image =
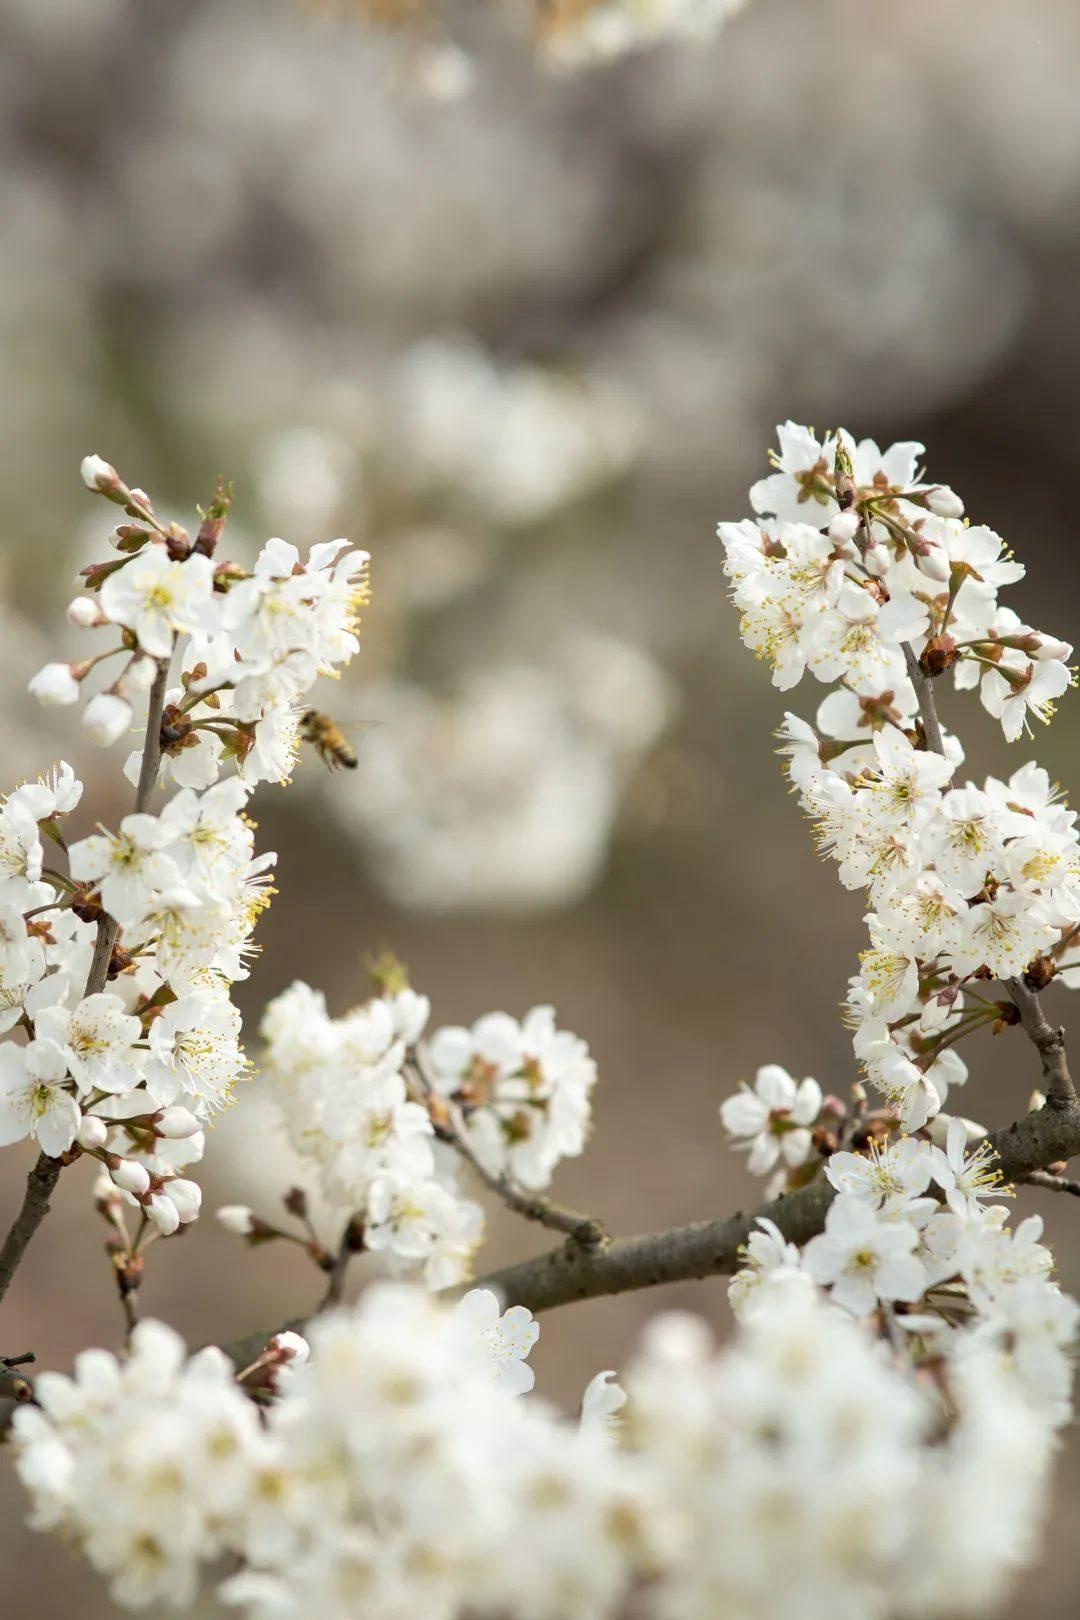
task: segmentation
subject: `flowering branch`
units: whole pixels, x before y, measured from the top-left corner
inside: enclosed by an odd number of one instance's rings
[[[505,1172],[492,1172],[473,1148],[461,1108],[453,1098],[442,1098],[435,1093],[418,1063],[408,1067],[408,1078],[417,1087],[432,1117],[436,1136],[450,1145],[471,1168],[483,1185],[497,1196],[510,1211],[549,1229],[565,1233],[573,1243],[594,1247],[605,1243],[606,1237],[601,1221],[522,1188]]]
[[[1047,1101],[1051,1107],[1067,1107],[1076,1102],[1076,1093],[1068,1066],[1064,1028],[1051,1026],[1045,1015],[1038,992],[1027,985],[1022,977],[1016,976],[1006,981],[1012,999],[1019,1013],[1022,1026],[1039,1052]],[[909,673],[914,687],[928,747],[944,757],[946,753],[936,706],[932,678],[923,669],[911,646],[907,644],[905,651]]]
[[[482,1277],[474,1286],[495,1290],[507,1305],[523,1305],[536,1314],[576,1301],[716,1275],[731,1275],[741,1263],[748,1240],[762,1219],[772,1221],[785,1239],[801,1247],[824,1228],[826,1214],[837,1193],[832,1184],[819,1179],[806,1188],[780,1197],[750,1212],[617,1240],[602,1249],[585,1250],[569,1244]],[[1047,1106],[987,1138],[999,1159],[1003,1180],[1048,1185],[1039,1175],[1048,1166],[1080,1154],[1080,1106],[1051,1107]]]
[[[65,1161],[42,1152],[29,1173],[23,1202],[0,1250],[0,1297],[2,1301],[27,1248],[49,1211],[51,1198]],[[136,813],[145,812],[156,779],[161,757],[161,723],[170,659],[160,661],[150,693],[144,745],[135,803]],[[103,909],[98,918],[94,951],[84,994],[90,996],[104,990],[120,926]]]

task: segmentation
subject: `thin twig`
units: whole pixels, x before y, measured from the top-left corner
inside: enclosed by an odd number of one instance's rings
[[[1051,1026],[1044,1013],[1039,995],[1025,984],[1022,978],[1018,977],[1006,981],[1010,995],[1019,1013],[1022,1026],[1039,1052],[1047,1102],[1050,1107],[1068,1107],[1076,1103],[1076,1093],[1069,1069],[1063,1028]]]
[[[473,1147],[461,1109],[453,1100],[435,1096],[429,1083],[417,1065],[409,1065],[409,1076],[420,1090],[425,1103],[434,1105],[436,1134],[450,1145],[471,1168],[485,1187],[496,1195],[512,1212],[552,1230],[564,1233],[574,1243],[593,1248],[607,1241],[604,1228],[598,1219],[527,1191],[506,1174],[492,1172],[484,1164]]]
[[[927,745],[930,750],[944,756],[946,751],[933,692],[932,678],[923,671],[918,658],[910,644],[904,643],[904,650],[909,676],[915,691]]]
[[[346,1222],[332,1267],[329,1272],[327,1288],[316,1310],[317,1315],[341,1303],[349,1265],[353,1257],[363,1249],[363,1234],[354,1216]]]
[[[0,1250],[0,1298],[2,1302],[26,1249],[48,1212],[50,1200],[62,1168],[62,1161],[40,1153],[27,1178],[27,1185],[22,1204]],[[171,659],[160,662],[150,694],[142,763],[136,797],[135,811],[146,811],[161,758],[161,718]],[[108,970],[119,929],[114,920],[103,911],[98,920],[94,952],[84,994],[89,995],[103,991],[108,980]]]
[[[1080,1182],[1046,1171],[1037,1170],[1029,1173],[1025,1180],[1027,1184],[1038,1187],[1044,1190],[1080,1197]]]

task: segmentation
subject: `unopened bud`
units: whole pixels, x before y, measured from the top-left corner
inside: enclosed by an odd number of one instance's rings
[[[950,580],[952,569],[951,561],[942,547],[927,541],[924,548],[915,557],[916,565],[920,571],[938,583],[945,583]]]
[[[201,1209],[202,1191],[196,1182],[182,1178],[174,1178],[166,1184],[165,1192],[176,1208],[181,1224],[186,1224],[196,1219]]]
[[[200,1128],[198,1120],[188,1109],[179,1105],[174,1105],[164,1109],[154,1120],[154,1128],[157,1136],[169,1139],[186,1139],[196,1134]]]
[[[106,1124],[101,1118],[91,1115],[83,1115],[77,1133],[77,1141],[80,1147],[87,1151],[94,1151],[103,1147],[107,1139],[108,1131]]]
[[[835,544],[846,545],[851,543],[860,526],[861,519],[856,511],[849,509],[839,513],[828,526],[828,536]]]
[[[80,695],[79,684],[70,664],[56,662],[47,664],[34,675],[28,684],[29,693],[45,706],[67,706],[77,702]]]
[[[1047,636],[1040,632],[1035,640],[1034,655],[1037,660],[1057,660],[1065,663],[1072,655],[1073,651],[1072,645],[1052,637]]]
[[[310,1347],[306,1339],[301,1335],[289,1330],[285,1330],[274,1335],[267,1345],[267,1351],[275,1356],[282,1363],[304,1364],[310,1355]]]
[[[132,1160],[121,1159],[110,1171],[113,1182],[123,1190],[141,1198],[148,1192],[150,1185],[150,1177],[144,1166]]]
[[[133,659],[126,668],[122,677],[122,683],[124,690],[133,694],[141,694],[149,691],[157,675],[158,665],[152,657],[142,656]]]
[[[114,693],[104,692],[96,695],[87,705],[82,717],[83,725],[91,741],[98,746],[109,747],[131,727],[132,709],[130,704]]]
[[[960,519],[964,514],[964,503],[950,487],[943,485],[936,485],[924,491],[925,503],[929,511],[939,517],[947,519]]]
[[[246,1206],[236,1205],[221,1206],[216,1212],[216,1218],[226,1231],[238,1236],[249,1236],[256,1230],[256,1219],[252,1210]]]
[[[164,1236],[171,1236],[180,1225],[180,1216],[177,1206],[166,1193],[162,1192],[154,1195],[146,1201],[145,1207],[150,1218]]]
[[[84,485],[93,492],[100,493],[111,499],[127,498],[129,492],[114,468],[100,456],[92,454],[83,458],[80,470]]]
[[[90,628],[104,621],[99,607],[90,597],[82,595],[73,599],[67,607],[66,614],[69,623],[78,628]]]
[[[115,549],[130,555],[140,550],[151,538],[151,531],[141,524],[127,523],[116,526],[109,536],[109,543]]]

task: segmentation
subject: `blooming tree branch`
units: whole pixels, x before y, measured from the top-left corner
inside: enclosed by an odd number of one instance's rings
[[[497,1196],[512,1213],[553,1230],[563,1232],[575,1243],[592,1248],[606,1241],[603,1226],[597,1219],[522,1188],[504,1171],[492,1171],[471,1143],[468,1127],[458,1103],[452,1098],[441,1098],[427,1080],[419,1066],[413,1063],[406,1072],[418,1089],[432,1116],[436,1136],[449,1144],[470,1167],[485,1187]]]
[[[28,1176],[26,1191],[21,1207],[0,1248],[0,1297],[2,1301],[30,1242],[49,1211],[51,1197],[63,1167],[63,1159],[41,1152]],[[158,772],[161,755],[161,721],[170,660],[166,658],[159,663],[150,691],[149,706],[135,804],[136,814],[146,810]],[[111,961],[120,925],[102,909],[98,917],[93,953],[84,996],[89,997],[105,990]]]
[[[89,1157],[125,1315],[126,1351],[81,1355],[71,1378],[0,1361],[0,1394],[12,1397],[11,1446],[38,1527],[74,1536],[121,1606],[192,1603],[208,1562],[233,1560],[221,1597],[253,1620],[507,1614],[515,1620],[608,1620],[643,1592],[651,1620],[712,1620],[718,1614],[894,1617],[983,1616],[1032,1554],[1057,1434],[1071,1416],[1071,1359],[1080,1310],[1055,1284],[1039,1217],[1008,1223],[1014,1182],[1076,1193],[1062,1170],[1080,1149],[1080,1119],[1063,1040],[1041,1009],[1041,989],[1080,980],[1080,841],[1075,818],[1037,764],[956,788],[963,746],[938,718],[933,685],[950,671],[1016,739],[1072,684],[1068,645],[1024,624],[997,596],[1024,573],[991,530],[966,523],[958,496],[920,473],[921,445],[878,446],[785,424],[772,473],[750,489],[754,518],[719,526],[743,637],[786,691],[808,674],[830,688],[811,723],[789,713],[780,734],[788,774],[845,889],[863,893],[869,940],[845,1003],[863,1078],[846,1100],[769,1062],[720,1105],[721,1124],[767,1190],[756,1211],[616,1240],[547,1193],[560,1162],[585,1151],[598,1072],[588,1047],[545,1007],[429,1029],[431,1007],[392,958],[379,962],[370,999],[337,1016],[301,981],[274,998],[262,1019],[263,1082],[310,1182],[283,1192],[283,1219],[227,1204],[218,1219],[249,1247],[299,1244],[327,1281],[311,1318],[192,1355],[164,1323],[138,1319],[145,1250],[199,1215],[199,1187],[178,1172],[201,1157],[203,1126],[246,1070],[229,986],[244,973],[270,860],[255,856],[245,805],[255,782],[287,778],[301,737],[327,737],[306,693],[353,652],[364,565],[339,541],[300,554],[272,539],[250,571],[215,558],[229,506],[220,488],[194,539],[97,457],[83,464],[88,487],[123,508],[112,561],[91,565],[68,619],[119,639],[92,659],[46,666],[31,683],[43,701],[74,702],[101,659],[124,654],[123,674],[85,705],[86,729],[106,744],[128,728],[133,692],[151,694],[146,748],[125,767],[137,786],[136,813],[70,845],[57,828],[82,793],[66,766],[0,803],[0,1024],[0,1142],[35,1137],[48,1175],[32,1186],[30,1232],[47,1208],[53,1166]],[[618,1385],[603,1370],[587,1385],[576,1422],[528,1400],[536,1314],[578,1300],[726,1273],[739,1330],[719,1353],[699,1323],[659,1317]],[[954,1109],[969,1072],[959,1048],[1020,1023],[1040,1053],[1047,1100],[995,1134]],[[567,1241],[471,1285],[485,1212],[458,1180],[463,1165],[484,1192]],[[400,1274],[343,1303],[357,1261]],[[69,851],[69,875],[42,864],[44,836]],[[177,787],[155,816],[152,787]]]
[[[743,1261],[749,1239],[764,1220],[772,1223],[785,1240],[800,1247],[822,1231],[837,1189],[827,1181],[819,1179],[806,1188],[782,1196],[747,1213],[615,1240],[601,1249],[583,1252],[569,1244],[485,1275],[475,1286],[494,1290],[509,1304],[523,1305],[536,1314],[576,1301],[735,1272]],[[1025,1182],[1046,1188],[1059,1178],[1046,1179],[1039,1173],[1080,1153],[1080,1106],[1053,1107],[1047,1106],[987,1138],[1006,1181]]]

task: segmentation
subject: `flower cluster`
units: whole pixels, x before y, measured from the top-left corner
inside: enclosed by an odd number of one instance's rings
[[[906,1377],[878,1353],[874,1342],[795,1275],[761,1290],[734,1343],[717,1356],[703,1325],[690,1317],[660,1317],[650,1328],[643,1353],[627,1372],[627,1436],[681,1521],[677,1550],[654,1595],[654,1611],[665,1620],[704,1620],[715,1615],[806,1616],[811,1620],[915,1614],[979,1615],[999,1601],[1002,1581],[1030,1557],[1030,1538],[1040,1515],[1049,1442],[1045,1429],[1003,1380],[991,1359],[978,1359],[934,1380]]]
[[[914,688],[953,669],[957,686],[978,687],[983,703],[1014,739],[1032,716],[1049,719],[1053,700],[1070,685],[1069,646],[1024,624],[998,602],[998,590],[1023,575],[992,530],[968,525],[954,491],[919,479],[920,444],[901,444],[884,451],[841,433],[823,442],[790,423],[781,429],[777,471],[750,490],[758,520],[720,526],[745,641],[773,665],[775,684],[787,689],[808,670],[836,688],[820,705],[814,726],[789,713],[781,736],[792,782],[846,888],[868,890],[870,944],[848,998],[857,1056],[908,1128],[918,1129],[945,1104],[949,1088],[968,1076],[954,1045],[974,1028],[999,1018],[1001,1010],[977,989],[980,979],[1012,979],[1032,968],[1042,981],[1071,961],[1080,915],[1080,841],[1070,812],[1042,769],[1030,763],[1008,778],[951,786],[964,755],[955,737],[928,738]]]
[[[554,1008],[542,1006],[532,1009],[521,1022],[501,1012],[484,1016],[469,1029],[454,1026],[438,1029],[427,1048],[425,1068],[435,1093],[461,1105],[470,1141],[482,1163],[495,1175],[506,1173],[527,1189],[546,1188],[559,1161],[584,1151],[591,1115],[591,1094],[596,1081],[596,1067],[585,1041],[556,1027]]]
[[[981,1616],[1031,1552],[1057,1432],[1070,1418],[1071,1361],[1080,1308],[1057,1287],[1038,1216],[1008,1225],[1002,1166],[983,1128],[944,1113],[948,1090],[968,1077],[955,1046],[978,1027],[1013,1023],[1053,976],[1079,977],[1080,875],[1074,819],[1037,766],[955,789],[960,745],[940,735],[929,684],[948,669],[969,670],[1009,734],[1069,679],[1064,645],[1003,619],[995,591],[1017,575],[997,539],[965,527],[953,492],[919,480],[916,448],[817,440],[788,424],[778,471],[751,493],[766,522],[723,527],[746,637],[790,684],[807,668],[838,684],[811,727],[789,715],[783,736],[791,775],[847,888],[868,890],[871,945],[847,997],[857,1052],[885,1100],[873,1109],[860,1083],[850,1105],[772,1063],[721,1105],[724,1127],[778,1192],[815,1182],[801,1206],[817,1215],[796,1246],[782,1204],[754,1224],[729,1291],[738,1331],[719,1353],[702,1325],[680,1315],[658,1318],[620,1385],[597,1373],[572,1423],[534,1396],[528,1357],[540,1331],[529,1310],[481,1286],[452,1303],[434,1294],[468,1276],[483,1217],[456,1185],[461,1160],[514,1208],[571,1236],[538,1266],[578,1278],[651,1242],[606,1246],[595,1222],[540,1198],[560,1160],[584,1150],[597,1071],[587,1047],[545,1007],[428,1032],[430,1006],[388,956],[376,966],[377,994],[338,1018],[300,981],[270,1003],[263,1021],[267,1072],[291,1141],[344,1221],[337,1260],[318,1240],[300,1187],[284,1198],[331,1283],[307,1339],[282,1331],[239,1366],[213,1346],[193,1356],[166,1326],[134,1325],[125,1358],[85,1351],[72,1378],[46,1373],[13,1421],[13,1450],[37,1526],[73,1537],[123,1606],[189,1605],[207,1564],[231,1560],[220,1596],[253,1620],[514,1616],[518,1620],[610,1620],[633,1598],[650,1620],[807,1617]],[[349,654],[358,575],[333,546],[304,564],[272,541],[255,572],[206,567],[225,517],[219,498],[194,544],[92,457],[87,481],[127,508],[120,563],[90,573],[133,669],[149,660],[158,697],[178,646],[185,677],[160,726],[153,696],[134,815],[70,844],[60,828],[82,791],[67,766],[0,803],[0,985],[7,1028],[27,1037],[0,1044],[0,1136],[35,1135],[48,1154],[96,1155],[108,1173],[98,1206],[118,1227],[121,1292],[140,1261],[116,1208],[127,1197],[165,1234],[198,1212],[198,1188],[175,1173],[201,1151],[202,1127],[245,1070],[228,986],[241,975],[268,878],[246,815],[251,761],[276,756],[305,683]],[[353,1309],[338,1309],[348,1256],[366,1248],[424,1283],[374,1283]],[[159,740],[172,769],[199,768],[156,816],[147,810]],[[238,1205],[220,1219],[253,1243],[285,1235]],[[44,864],[44,838],[68,853],[68,875]],[[1077,1102],[1061,1073],[1056,1113],[1072,1119]],[[1007,981],[1009,1002],[983,993],[994,976]],[[678,1249],[677,1233],[657,1235],[657,1254]],[[227,754],[239,774],[212,781]]]
[[[353,1222],[358,1246],[383,1254],[397,1266],[420,1270],[430,1288],[446,1287],[467,1277],[484,1229],[481,1208],[459,1194],[454,1156],[438,1151],[432,1119],[410,1055],[422,1035],[430,1012],[428,1000],[405,987],[376,997],[339,1018],[330,1018],[323,995],[298,981],[269,1004],[262,1023],[265,1074],[294,1148],[317,1174],[319,1189],[334,1209]]]
[[[16,1421],[17,1468],[34,1501],[33,1525],[73,1534],[120,1604],[187,1606],[195,1595],[201,1565],[229,1551],[243,1558],[245,1570],[225,1584],[222,1596],[254,1615],[301,1616],[314,1604],[332,1620],[354,1620],[359,1600],[370,1614],[506,1612],[527,1567],[528,1610],[539,1617],[599,1612],[625,1588],[629,1535],[646,1545],[649,1533],[638,1499],[599,1422],[566,1423],[514,1400],[531,1383],[524,1358],[538,1331],[526,1312],[498,1316],[492,1295],[469,1294],[453,1312],[410,1287],[385,1284],[370,1289],[357,1311],[328,1316],[311,1328],[310,1345],[293,1334],[279,1335],[237,1381],[227,1357],[213,1347],[186,1361],[183,1344],[170,1329],[150,1321],[137,1327],[125,1363],[100,1350],[79,1356],[74,1378],[47,1374],[37,1385],[39,1408],[20,1411]],[[254,1397],[270,1403],[262,1420]]]
[[[316,1173],[320,1194],[350,1222],[357,1248],[383,1253],[397,1268],[418,1269],[430,1288],[446,1287],[467,1277],[484,1229],[481,1210],[458,1191],[458,1159],[442,1144],[454,1141],[450,1109],[464,1146],[488,1175],[505,1176],[531,1191],[546,1187],[559,1160],[583,1151],[597,1071],[584,1042],[556,1027],[552,1008],[535,1008],[520,1022],[503,1013],[487,1014],[470,1029],[444,1026],[424,1041],[430,1002],[406,986],[399,964],[394,963],[384,992],[339,1018],[330,1018],[323,995],[299,981],[269,1004],[262,1024],[269,1091],[283,1114],[291,1145]],[[239,1220],[229,1206],[225,1222],[250,1237],[250,1223]]]
[[[149,693],[145,744],[127,764],[137,788],[135,813],[74,841],[60,828],[80,803],[82,788],[67,765],[11,794],[0,809],[0,1026],[26,1035],[0,1045],[0,1143],[31,1136],[51,1159],[84,1153],[102,1164],[97,1204],[127,1243],[121,1204],[135,1201],[160,1233],[169,1234],[199,1214],[199,1187],[179,1173],[202,1157],[205,1124],[228,1102],[248,1069],[229,987],[247,977],[253,927],[269,899],[273,854],[256,855],[247,805],[255,781],[285,779],[296,747],[301,699],[315,678],[348,658],[355,645],[354,624],[367,559],[339,556],[346,542],[315,548],[307,566],[281,541],[268,542],[251,573],[214,558],[230,504],[220,489],[193,541],[178,523],[158,520],[148,495],[128,487],[111,466],[92,455],[81,468],[86,486],[123,508],[126,520],[111,535],[119,557],[84,569],[87,590],[67,611],[72,625],[116,631],[116,644],[78,663],[47,665],[29,684],[43,702],[74,703],[91,671],[112,656],[125,659],[119,676],[86,704],[83,716],[90,737],[108,744],[130,728],[135,700]],[[150,811],[154,786],[170,774],[180,786],[158,814]],[[44,837],[66,855],[67,872],[44,863]],[[231,757],[237,773],[217,780],[222,764]],[[181,684],[167,687],[176,654]]]
[[[109,746],[131,727],[133,698],[151,688],[160,663],[182,638],[179,685],[165,693],[161,772],[183,786],[202,788],[217,780],[223,764],[232,759],[244,782],[287,781],[298,750],[305,696],[320,675],[332,674],[356,652],[357,612],[367,599],[367,556],[341,539],[313,546],[305,563],[293,545],[277,538],[266,542],[250,572],[214,557],[229,509],[229,498],[220,488],[193,540],[177,522],[161,523],[144,491],[130,489],[109,464],[91,455],[81,467],[87,487],[123,508],[127,519],[110,536],[119,558],[83,570],[88,592],[69,604],[68,619],[75,627],[118,629],[120,642],[81,662],[47,664],[32,680],[31,689],[43,703],[77,703],[86,676],[107,658],[125,657],[119,677],[88,701],[82,716],[91,740]],[[129,774],[138,779],[140,755],[128,761]]]
[[[873,1340],[797,1275],[760,1291],[733,1345],[717,1355],[703,1324],[677,1314],[657,1319],[628,1371],[625,1393],[600,1373],[587,1390],[579,1425],[563,1420],[542,1402],[514,1399],[529,1386],[524,1357],[537,1332],[526,1311],[499,1316],[492,1295],[468,1294],[455,1311],[404,1285],[375,1285],[356,1309],[322,1317],[305,1340],[283,1333],[239,1377],[216,1348],[186,1360],[178,1337],[157,1322],[138,1327],[125,1364],[99,1350],[78,1357],[74,1379],[51,1374],[38,1382],[39,1407],[19,1410],[14,1427],[16,1466],[33,1502],[33,1525],[70,1534],[126,1607],[190,1603],[203,1565],[229,1552],[242,1563],[220,1592],[253,1620],[298,1620],[315,1610],[333,1620],[403,1615],[519,1614],[527,1620],[594,1620],[613,1614],[645,1580],[650,1620],[709,1620],[718,1614],[887,1616],[898,1585],[917,1590],[921,1615],[974,1615],[1022,1558],[1037,1514],[1048,1439],[987,1348],[933,1380],[912,1378],[880,1356]]]
[[[787,691],[809,670],[820,682],[843,684],[818,714],[825,754],[843,753],[836,745],[868,741],[868,732],[890,723],[912,731],[918,707],[908,674],[905,645],[936,674],[951,668],[958,687],[978,688],[986,710],[1000,720],[1008,740],[1017,739],[1031,716],[1047,719],[1057,698],[1069,687],[1071,646],[1030,627],[998,602],[998,592],[1025,574],[994,531],[964,522],[962,501],[949,487],[925,482],[918,468],[923,445],[903,442],[882,453],[871,439],[856,444],[843,430],[820,443],[811,430],[789,422],[778,429],[780,444],[773,474],[752,486],[749,497],[757,519],[719,525],[745,644],[772,666],[774,685]]]
[[[1012,1229],[1004,1205],[986,1201],[1011,1195],[985,1139],[970,1147],[968,1127],[959,1119],[949,1121],[944,1148],[909,1136],[873,1141],[858,1151],[838,1151],[828,1158],[824,1173],[837,1195],[829,1208],[824,1231],[799,1250],[785,1243],[772,1223],[764,1220],[748,1243],[744,1267],[730,1285],[732,1302],[740,1314],[752,1313],[762,1286],[802,1271],[856,1318],[889,1318],[911,1363],[940,1371],[978,1355],[998,1357],[996,1375],[1050,1425],[1063,1423],[1070,1413],[1071,1349],[1077,1337],[1080,1307],[1051,1280],[1052,1256],[1041,1240],[1042,1218],[1032,1215]]]

